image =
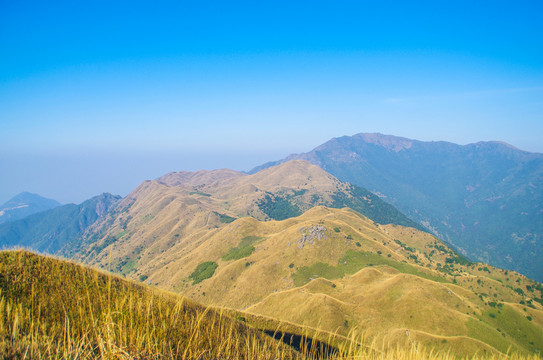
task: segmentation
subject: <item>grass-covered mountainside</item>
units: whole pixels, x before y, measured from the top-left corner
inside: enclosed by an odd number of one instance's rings
[[[231,307],[250,314],[264,316],[345,336],[354,330],[362,331],[369,337],[404,346],[407,341],[420,342],[444,352],[465,356],[478,352],[505,353],[509,350],[526,354],[535,353],[543,349],[543,289],[541,285],[515,272],[502,270],[480,263],[471,263],[428,233],[396,225],[379,225],[351,210],[316,207],[296,218],[280,221],[263,222],[250,218],[238,219],[218,231],[210,233],[194,244],[186,244],[175,258],[164,254],[161,261],[140,269],[136,275],[161,287],[179,292],[203,304]]]
[[[84,202],[79,205],[71,204],[61,206],[31,215],[22,219],[0,225],[0,248],[19,247],[31,248],[39,251],[53,254],[59,252],[66,247],[71,248],[79,243],[82,235],[91,225],[110,211],[120,201],[120,197],[109,194],[102,194]]]
[[[525,152],[500,142],[483,142],[462,146],[445,142],[425,142],[378,134],[359,134],[351,137],[346,136],[333,139],[307,153],[292,155],[283,160],[266,164],[253,170],[253,172],[294,159],[303,159],[319,166],[339,179],[364,187],[377,194],[414,220],[424,225],[441,238],[451,243],[466,256],[504,268],[513,269],[543,282],[543,268],[540,263],[543,256],[543,154]]]
[[[393,207],[364,189],[341,182],[318,167],[304,161],[292,161],[263,171],[253,175],[227,170],[170,173],[158,179],[144,182],[121,202],[115,209],[86,232],[80,248],[63,252],[65,256],[75,257],[86,262],[110,266],[113,271],[133,276],[140,273],[156,272],[183,254],[188,246],[200,243],[238,218],[249,217],[264,221],[289,218],[298,215],[315,206],[322,205],[339,208],[348,206],[380,223],[390,223],[417,226]]]
[[[60,203],[52,199],[45,198],[37,194],[27,192],[23,192],[18,194],[0,206],[0,224],[21,219],[35,213],[51,209],[61,205]]]
[[[426,232],[388,222],[383,224],[348,208],[336,209],[320,205],[332,206],[340,196],[352,204],[358,201],[372,209],[381,205],[370,196],[353,191],[354,187],[341,182],[318,167],[303,161],[292,161],[249,175],[227,170],[172,173],[153,181],[144,182],[112,211],[88,230],[80,247],[71,255],[81,260],[165,289],[180,293],[207,305],[224,306],[254,315],[275,318],[294,324],[346,336],[352,331],[361,331],[371,338],[402,346],[412,340],[459,355],[471,355],[479,351],[498,354],[513,351],[528,354],[543,350],[543,325],[541,285],[516,273],[469,261]],[[285,216],[279,217],[269,210],[268,199],[283,198],[288,205],[275,201]]]
[[[5,270],[0,271],[3,345],[5,357],[30,353],[32,358],[90,357],[115,358],[311,358],[335,351],[338,358],[373,358],[416,359],[467,356],[501,357],[509,351],[522,357],[536,354],[543,349],[543,286],[513,271],[502,270],[480,263],[472,263],[427,232],[411,227],[414,223],[369,192],[338,180],[318,167],[305,161],[290,161],[250,175],[228,170],[170,173],[158,179],[144,182],[123,200],[111,197],[108,207],[98,201],[77,211],[28,223],[37,214],[23,220],[23,224],[34,224],[35,233],[21,228],[27,242],[22,245],[58,253],[110,270],[131,280],[124,280],[68,263],[18,251],[2,252]],[[223,310],[206,309],[170,293],[152,290],[134,279]],[[45,242],[38,230],[57,228]],[[55,242],[59,234],[74,234],[61,243]],[[315,350],[311,356],[303,352],[311,344]],[[292,344],[288,348],[272,337]]]
[[[233,359],[289,359],[312,360],[320,359],[445,360],[459,359],[453,354],[426,348],[412,341],[402,346],[393,346],[389,340],[369,341],[363,336],[342,337],[336,334],[329,334],[264,317],[223,309],[204,307],[178,295],[153,288],[65,261],[20,251],[0,251],[0,357],[7,359]],[[539,360],[539,356],[514,353],[508,357],[481,351],[471,359]]]

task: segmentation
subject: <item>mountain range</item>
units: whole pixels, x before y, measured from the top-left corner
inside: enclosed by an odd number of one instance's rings
[[[340,181],[320,168],[305,161],[294,160],[264,169],[252,175],[226,170],[169,173],[155,180],[144,182],[85,232],[78,248],[63,255],[181,294],[204,304],[243,311],[246,316],[264,317],[344,336],[356,329],[365,331],[369,338],[402,344],[407,340],[420,342],[441,350],[465,356],[484,349],[489,353],[505,353],[510,346],[514,351],[531,352],[543,348],[543,297],[541,285],[517,273],[470,261],[406,218],[391,206],[365,190]]]
[[[156,272],[165,268],[169,262],[179,258],[187,249],[202,242],[204,238],[213,234],[236,219],[249,217],[261,221],[282,220],[298,216],[317,205],[338,208],[348,207],[365,215],[374,221],[385,224],[395,224],[415,227],[419,226],[386,202],[362,188],[341,182],[318,167],[305,161],[293,161],[250,175],[226,169],[209,171],[169,173],[155,180],[144,182],[120,202],[114,211],[108,214],[85,233],[79,250],[62,253],[67,256],[74,257],[86,262],[112,266],[115,271],[125,274]]]
[[[362,133],[358,135],[335,138],[306,153],[294,154],[282,160],[271,162],[253,169],[250,173],[294,159],[303,159],[317,165],[340,180],[362,186],[396,207],[410,218],[429,229],[437,236],[451,244],[461,253],[473,260],[486,262],[496,266],[521,272],[539,281],[543,281],[543,268],[541,264],[543,253],[543,154],[525,152],[503,142],[481,142],[464,146],[446,142],[425,142],[387,135]]]
[[[466,209],[487,228],[491,228],[491,220],[499,218],[507,230],[516,224],[506,223],[509,218],[494,217],[473,210],[493,211],[494,202],[510,214],[513,206],[525,208],[525,204],[508,204],[515,199],[537,202],[538,155],[525,154],[527,160],[511,170],[512,164],[519,161],[517,150],[503,144],[483,143],[461,147],[447,143],[432,144],[374,134],[364,134],[350,138],[335,139],[310,153],[290,156],[309,159],[290,159],[267,164],[249,174],[228,169],[172,172],[153,180],[145,181],[124,198],[105,193],[78,205],[64,205],[0,225],[0,246],[9,247],[20,246],[65,257],[179,294],[207,306],[219,307],[238,320],[271,335],[281,326],[289,329],[291,338],[307,330],[346,340],[355,332],[363,332],[370,343],[385,346],[404,346],[416,342],[455,356],[471,356],[476,353],[500,355],[510,351],[529,355],[543,350],[543,285],[516,272],[476,261],[479,247],[489,250],[501,245],[513,261],[527,245],[517,242],[518,248],[511,247],[510,241],[481,238],[464,246],[422,213],[442,205],[436,216],[457,216],[453,206],[474,201]],[[328,162],[356,178],[374,175],[371,185],[386,184],[376,195],[362,186],[343,181],[323,169]],[[49,264],[49,260],[37,259],[25,253],[3,253],[6,258]],[[414,209],[405,215],[394,206],[402,198],[411,198]],[[454,192],[468,182],[473,185],[455,197]],[[67,270],[69,266],[54,262],[46,270],[59,267]],[[498,188],[497,179],[505,172],[509,174]],[[415,181],[416,173],[420,178],[425,168],[428,172],[426,178]],[[504,195],[490,201],[487,197],[491,193]],[[441,196],[427,204],[425,196]],[[456,220],[450,219],[444,229],[452,228]],[[351,154],[345,154],[346,143],[351,143]],[[77,294],[82,291],[75,282],[71,285]],[[471,164],[463,163],[471,150]],[[504,157],[510,159],[509,167],[503,165]],[[436,158],[433,162],[427,159],[433,151]],[[537,270],[537,260],[532,259],[531,266]],[[537,222],[526,224],[538,230]],[[527,218],[539,219],[528,211]],[[20,300],[10,293],[15,304]],[[455,180],[446,180],[457,172]],[[521,185],[530,177],[530,185]],[[533,256],[539,247],[535,241]],[[465,226],[465,232],[474,230]]]

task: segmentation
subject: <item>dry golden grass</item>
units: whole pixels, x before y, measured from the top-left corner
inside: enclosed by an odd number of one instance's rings
[[[300,351],[296,351],[258,330],[234,319],[236,312],[202,307],[174,294],[154,289],[68,262],[21,251],[2,251],[0,255],[0,357],[6,359],[254,359],[316,359],[322,357],[315,342],[306,344],[302,341]],[[314,330],[302,328],[301,333],[326,341],[337,348],[331,359],[453,360],[458,358],[451,354],[434,351],[414,343],[393,346],[374,340],[369,345],[364,337],[352,331],[349,338],[330,334],[317,336]],[[471,358],[494,360],[537,360],[538,356],[480,354]],[[296,332],[296,326],[285,328],[278,323],[277,330]]]
[[[88,358],[113,359],[193,359],[226,358],[230,359],[277,358],[294,358],[298,355],[288,347],[211,308],[205,308],[172,294],[156,290],[70,263],[20,251],[0,252],[0,357],[19,359],[65,359]]]

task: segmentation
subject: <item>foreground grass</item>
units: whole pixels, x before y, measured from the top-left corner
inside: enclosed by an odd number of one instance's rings
[[[7,359],[269,359],[316,359],[324,356],[315,345],[304,341],[295,350],[234,318],[229,312],[200,306],[176,295],[145,286],[68,262],[54,259],[22,251],[2,251],[0,255],[0,358]],[[351,339],[336,344],[336,352],[328,357],[335,359],[451,360],[456,358],[450,354],[437,353],[414,344],[390,348],[386,346],[367,345],[363,338],[353,335]],[[472,358],[495,360],[501,359],[522,360],[541,359],[536,356],[513,356],[490,355]],[[335,342],[331,335],[330,344]]]
[[[294,359],[298,355],[288,347],[257,331],[214,310],[199,306],[175,295],[147,287],[70,263],[20,251],[0,252],[0,358],[53,359],[99,358],[104,359],[157,359],[184,358],[197,359],[226,358],[230,359],[277,358]]]

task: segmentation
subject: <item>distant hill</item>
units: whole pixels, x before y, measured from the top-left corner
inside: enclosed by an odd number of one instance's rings
[[[112,266],[115,271],[132,276],[137,270],[142,271],[148,267],[159,268],[165,265],[165,258],[174,258],[187,244],[201,242],[204,237],[217,231],[229,223],[241,217],[251,217],[263,221],[282,220],[298,216],[315,206],[321,205],[337,208],[349,207],[379,223],[421,227],[389,204],[362,188],[341,182],[318,167],[305,161],[292,161],[251,175],[224,169],[223,170],[169,173],[155,180],[144,182],[123,200],[114,210],[86,232],[81,247],[72,252],[62,251],[65,256],[75,257],[86,262]]]
[[[475,260],[487,262],[500,267],[515,270],[543,282],[543,268],[540,263],[543,258],[543,154],[525,152],[501,142],[481,142],[463,146],[445,142],[425,142],[379,134],[358,134],[333,139],[307,153],[291,155],[283,160],[268,163],[252,170],[251,173],[294,159],[303,159],[319,166],[339,179],[368,189],[396,207],[412,219],[430,229],[439,237],[454,245],[463,254]]]
[[[61,205],[60,203],[54,200],[41,197],[40,195],[27,192],[21,192],[5,203],[0,206],[0,224],[11,221],[21,219],[32,214],[51,209]]]
[[[0,225],[0,248],[7,248],[17,246],[24,247],[52,254],[58,253],[65,246],[72,247],[77,245],[81,236],[92,224],[105,215],[120,201],[120,197],[105,193],[88,200],[79,205],[71,204],[61,206],[31,215],[22,219]]]

